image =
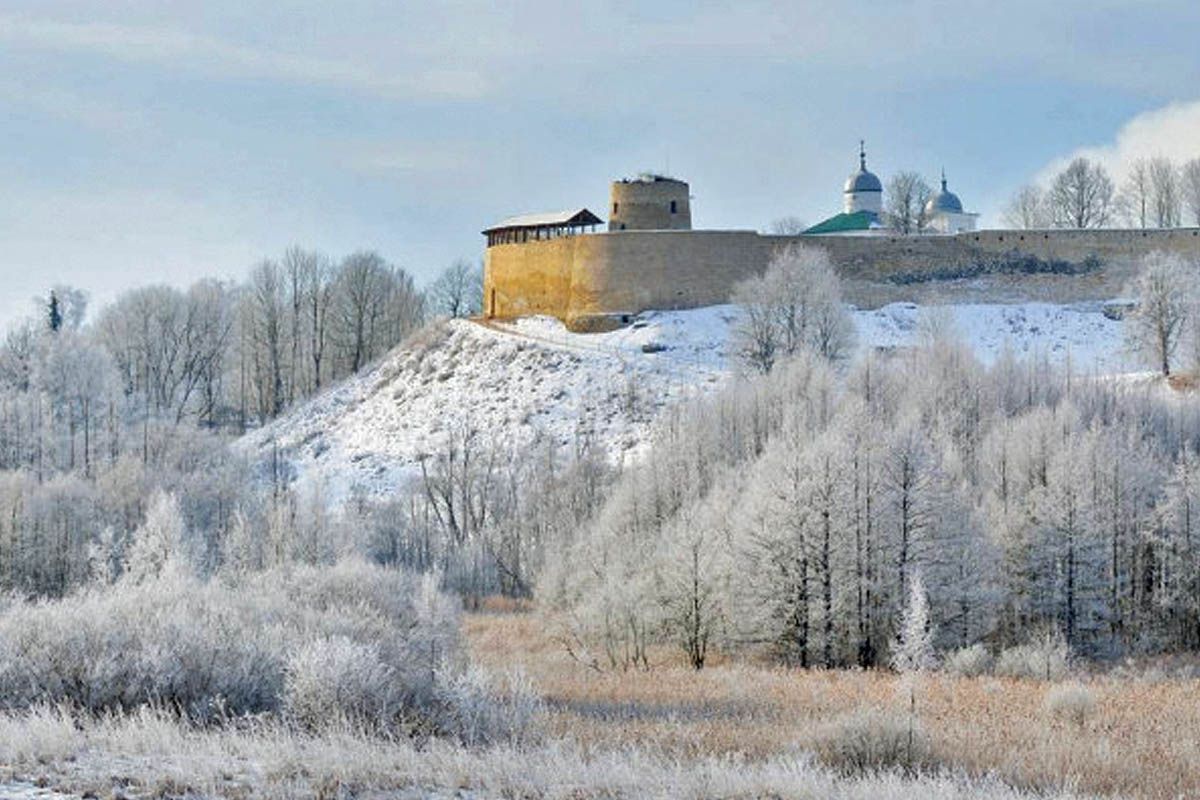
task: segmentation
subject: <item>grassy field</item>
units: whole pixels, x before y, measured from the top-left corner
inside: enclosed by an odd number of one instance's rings
[[[548,702],[548,734],[575,739],[585,748],[606,751],[634,745],[664,752],[680,758],[737,757],[751,761],[820,748],[831,727],[855,713],[886,711],[905,716],[912,698],[938,764],[975,775],[991,774],[1014,786],[1036,790],[1067,789],[1089,794],[1151,798],[1200,797],[1200,681],[1104,677],[1081,678],[1089,704],[1067,715],[1046,699],[1060,687],[1040,681],[931,675],[920,679],[913,691],[894,674],[869,671],[798,671],[714,659],[713,665],[697,673],[672,651],[660,651],[651,671],[599,672],[572,658],[556,637],[556,623],[532,612],[469,615],[466,630],[475,661],[491,669],[521,668]]]
[[[31,796],[32,785],[61,790],[76,798],[372,798],[379,800],[522,798],[545,800],[768,798],[775,800],[1073,800],[1083,796],[1200,797],[1200,681],[1096,677],[1059,685],[1035,681],[931,675],[911,684],[885,672],[803,672],[713,658],[713,666],[694,672],[671,650],[656,651],[650,671],[602,672],[578,663],[556,639],[554,622],[536,614],[507,612],[469,614],[463,622],[474,661],[511,685],[517,669],[542,699],[524,737],[480,746],[464,746],[450,740],[390,735],[334,721],[309,729],[278,715],[256,715],[195,724],[166,709],[142,708],[96,715],[60,704],[0,712],[0,797]],[[920,765],[922,774],[859,769],[844,757],[861,743],[902,742],[915,699],[918,758],[878,762]]]

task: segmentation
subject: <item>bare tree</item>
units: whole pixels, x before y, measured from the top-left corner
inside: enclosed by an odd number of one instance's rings
[[[1187,215],[1187,221],[1194,225],[1200,226],[1200,158],[1196,158],[1185,163],[1181,172],[1181,192]]]
[[[1178,256],[1161,253],[1152,253],[1143,260],[1137,277],[1129,292],[1138,298],[1136,310],[1128,318],[1128,334],[1131,342],[1138,350],[1147,355],[1164,376],[1169,375],[1171,370],[1171,360],[1177,348],[1186,323],[1188,312],[1188,279],[1186,266]]]
[[[285,356],[286,314],[286,283],[283,271],[275,261],[265,260],[253,270],[243,309],[248,318],[253,348],[251,361],[254,366],[255,385],[261,418],[268,419],[277,416],[285,406],[283,373]]]
[[[483,287],[481,270],[469,261],[460,258],[440,274],[429,290],[428,297],[432,312],[437,315],[442,315],[452,318],[458,318],[478,314],[482,306]]]
[[[349,372],[354,373],[374,357],[379,331],[383,325],[389,287],[389,267],[378,254],[371,252],[359,252],[347,257],[343,263],[338,279],[336,325],[336,339]]]
[[[931,188],[917,172],[903,171],[891,177],[887,186],[886,217],[889,225],[900,233],[909,233],[921,230],[924,226],[924,206],[931,194]]]
[[[802,234],[808,227],[804,221],[796,216],[789,215],[772,220],[768,227],[768,232],[773,235],[788,236],[793,236]]]
[[[1180,219],[1182,203],[1179,174],[1175,166],[1169,159],[1160,157],[1151,160],[1149,165],[1151,190],[1152,207],[1155,222],[1159,228],[1178,227]]]
[[[1019,229],[1035,229],[1048,227],[1050,222],[1045,193],[1042,189],[1035,185],[1030,184],[1020,188],[1010,201],[1003,213],[1003,220],[1008,227]]]
[[[1119,201],[1123,214],[1132,224],[1144,229],[1148,227],[1151,216],[1152,178],[1150,160],[1140,157],[1131,163],[1129,174],[1121,190]]]
[[[305,294],[307,309],[308,356],[311,361],[313,391],[319,391],[323,384],[323,371],[328,334],[330,310],[333,303],[335,274],[333,266],[328,257],[320,254],[314,254],[306,263],[305,284]]]
[[[234,292],[228,285],[212,280],[203,280],[183,292],[171,287],[153,286],[127,292],[102,311],[93,330],[97,339],[111,354],[126,395],[132,398],[140,395],[142,411],[147,415],[168,417],[177,422],[189,416],[210,425],[222,400],[223,382],[234,319]]]
[[[330,329],[331,341],[339,356],[340,370],[334,370],[338,374],[354,373],[403,339],[423,321],[424,301],[411,276],[405,270],[391,265],[375,252],[361,251],[344,258],[334,288],[333,312]]]
[[[1114,191],[1113,183],[1107,172],[1102,166],[1079,156],[1054,178],[1048,196],[1048,201],[1053,223],[1058,227],[1077,228],[1099,228],[1107,224],[1112,210]]]

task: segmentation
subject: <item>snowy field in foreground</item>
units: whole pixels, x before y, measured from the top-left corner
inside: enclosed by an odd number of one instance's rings
[[[732,305],[691,310],[642,314],[630,327],[603,334],[572,334],[553,317],[526,318],[507,324],[450,323],[443,339],[435,344],[398,348],[369,370],[312,399],[241,442],[244,451],[266,458],[276,445],[298,475],[320,480],[332,501],[344,498],[355,486],[375,495],[388,493],[417,474],[419,455],[439,450],[451,430],[466,423],[499,440],[526,442],[545,436],[566,444],[583,431],[617,460],[634,457],[647,445],[651,423],[661,409],[682,399],[715,390],[735,370],[728,343],[738,314]],[[949,322],[985,365],[992,363],[1007,349],[1020,358],[1044,353],[1083,374],[1117,374],[1138,368],[1125,351],[1121,323],[1103,316],[1099,302],[1068,306],[1030,303],[1013,305],[981,304],[936,307],[940,322]],[[855,310],[859,349],[895,350],[918,342],[923,309],[911,304],[892,304],[876,310]]]

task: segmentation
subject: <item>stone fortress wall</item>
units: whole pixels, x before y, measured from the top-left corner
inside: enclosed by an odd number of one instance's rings
[[[504,318],[533,314],[553,315],[577,330],[607,329],[644,310],[688,308],[727,302],[735,282],[762,272],[775,252],[794,243],[823,248],[830,254],[841,276],[848,301],[865,308],[897,301],[946,302],[1046,300],[1056,302],[1104,300],[1120,296],[1144,254],[1161,250],[1200,260],[1200,228],[1153,230],[989,230],[952,235],[792,236],[762,235],[752,231],[620,230],[489,247],[485,254],[484,311],[488,317]]]

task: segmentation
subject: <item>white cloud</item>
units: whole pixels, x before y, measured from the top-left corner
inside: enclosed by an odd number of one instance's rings
[[[127,62],[161,64],[197,70],[210,75],[277,80],[306,85],[332,86],[388,97],[436,97],[473,98],[481,96],[486,87],[483,77],[472,69],[436,68],[407,70],[401,74],[372,70],[355,58],[331,59],[244,46],[215,38],[163,27],[133,26],[104,23],[75,23],[0,14],[0,41],[16,45],[72,52],[87,52]]]
[[[1037,173],[1038,182],[1046,182],[1074,158],[1082,156],[1101,163],[1111,174],[1118,186],[1125,180],[1132,162],[1140,158],[1166,157],[1180,163],[1200,156],[1200,101],[1176,103],[1135,116],[1120,128],[1111,142],[1081,147],[1072,152],[1054,160]]]

